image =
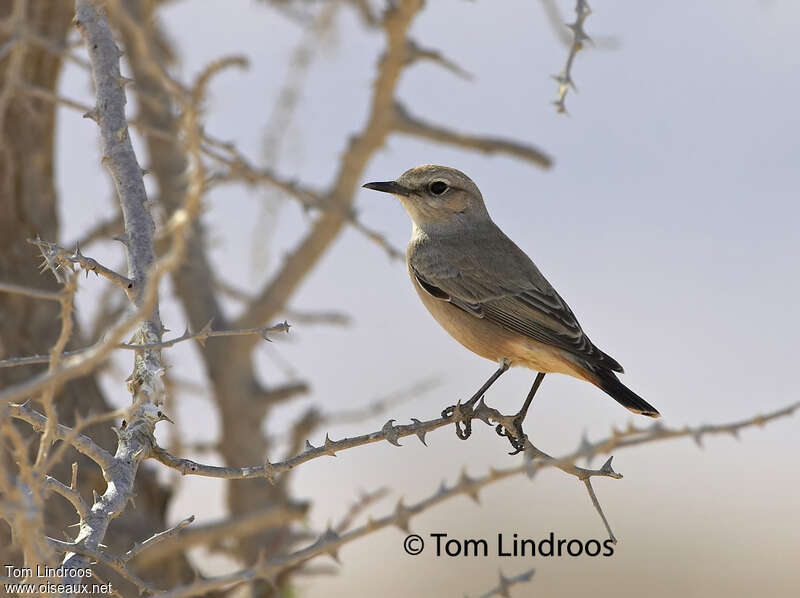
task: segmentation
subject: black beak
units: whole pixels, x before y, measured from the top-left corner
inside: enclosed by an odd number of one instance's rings
[[[370,182],[363,185],[364,188],[392,194],[407,196],[410,194],[410,190],[400,185],[394,181],[389,181],[385,182]]]

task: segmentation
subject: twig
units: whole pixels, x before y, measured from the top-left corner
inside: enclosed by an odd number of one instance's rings
[[[134,544],[136,545],[119,558],[124,564],[135,558],[145,550],[152,549],[156,546],[173,538],[181,532],[185,528],[195,521],[195,517],[192,515],[173,526],[162,532],[157,533],[140,543]]]
[[[299,324],[312,325],[321,324],[337,326],[347,326],[351,324],[352,320],[351,316],[343,312],[329,311],[304,311],[292,309],[288,309],[283,313],[290,319]],[[248,297],[248,302],[253,297]]]
[[[435,63],[456,76],[466,80],[473,80],[473,75],[461,67],[453,61],[445,57],[442,53],[437,50],[422,47],[414,41],[409,39],[408,42],[408,54],[407,61],[409,65],[419,61],[426,60]]]
[[[376,502],[388,496],[390,492],[388,488],[382,488],[370,493],[363,493],[350,507],[333,529],[338,533],[346,532],[350,528],[357,517],[369,507]]]
[[[84,501],[79,491],[72,485],[71,487],[67,486],[58,480],[46,474],[43,481],[44,487],[48,490],[54,492],[60,495],[70,502],[77,512],[81,519],[85,518],[88,514],[89,508]]]
[[[87,567],[89,562],[96,561],[115,571],[124,579],[128,581],[138,588],[140,595],[145,593],[154,594],[159,590],[129,570],[125,562],[118,558],[111,557],[98,548],[89,546],[84,542],[67,542],[48,537],[48,542],[52,548],[65,554],[65,562],[77,562],[79,557],[87,563],[81,566]],[[80,587],[80,582],[67,582],[74,587]]]
[[[495,596],[500,596],[508,598],[510,595],[509,588],[517,584],[530,582],[535,572],[533,568],[516,576],[508,578],[500,571],[498,572],[499,578],[499,584],[485,593],[481,594],[479,598],[491,598]]]
[[[257,335],[269,341],[268,334],[275,332],[288,332],[290,325],[286,322],[269,327],[246,329],[214,330],[204,328],[199,332],[195,333],[185,332],[179,337],[156,343],[141,344],[129,343],[118,343],[109,349],[142,350],[150,350],[167,348],[188,340],[196,339],[203,347],[208,338],[235,336],[242,336]],[[51,355],[36,355],[30,356],[10,358],[6,360],[0,360],[0,368],[15,367],[34,364],[49,363]],[[91,354],[97,345],[62,353],[60,355],[61,360],[69,359]]]
[[[63,441],[91,459],[103,469],[109,469],[113,462],[113,456],[89,437],[81,434],[79,430],[85,427],[81,422],[72,428],[59,424],[54,429],[54,438]],[[46,417],[26,404],[8,404],[8,415],[13,418],[28,422],[36,432],[43,433],[48,422]],[[92,418],[91,424],[98,423],[99,419]],[[107,414],[102,414],[102,419],[108,419]]]
[[[63,244],[64,247],[86,247],[99,240],[108,239],[120,235],[123,231],[123,223],[121,213],[114,216],[98,222],[81,235],[81,237],[71,242]]]
[[[454,131],[419,119],[411,115],[400,102],[394,104],[393,130],[402,133],[437,142],[480,151],[488,154],[501,153],[514,156],[544,168],[549,168],[552,164],[552,158],[544,152],[533,146],[503,139],[470,135]]]
[[[267,334],[279,332],[288,332],[291,326],[285,321],[269,327],[264,327],[244,329],[214,330],[211,329],[211,322],[208,322],[205,327],[198,332],[194,333],[190,333],[188,329],[179,337],[157,343],[143,344],[120,344],[117,348],[138,350],[149,349],[147,350],[167,348],[188,340],[197,340],[203,347],[209,338],[237,336],[244,336],[257,335],[267,341],[272,342]]]
[[[44,263],[51,269],[55,271],[58,266],[65,266],[69,264],[77,264],[87,273],[92,272],[105,278],[121,288],[132,302],[135,297],[134,281],[101,264],[94,259],[83,255],[77,245],[75,251],[71,253],[55,244],[36,238],[28,241],[38,247],[44,259]]]
[[[0,282],[0,292],[5,292],[15,294],[19,294],[40,299],[56,301],[60,301],[62,296],[61,292],[47,291],[9,283]]]
[[[199,545],[209,546],[223,539],[241,538],[303,519],[307,513],[309,505],[303,503],[267,507],[234,517],[228,517],[221,521],[187,527],[188,523],[182,522],[180,529],[173,528],[153,537],[126,554],[123,558],[126,562],[136,557],[138,566],[146,567],[157,562],[162,562],[176,553],[185,551]],[[155,537],[159,538],[158,542],[151,542]],[[162,536],[170,532],[166,538]]]
[[[48,371],[55,371],[61,363],[61,356],[72,334],[73,326],[74,298],[77,291],[77,273],[73,272],[67,277],[60,302],[60,313],[61,327],[59,335],[55,343],[49,352],[49,364]],[[47,423],[41,437],[34,467],[40,475],[47,471],[42,468],[46,462],[54,439],[54,429],[57,423],[57,413],[54,405],[55,387],[49,387],[43,392],[39,400],[43,406]]]
[[[572,31],[573,37],[565,65],[560,74],[552,76],[558,83],[558,97],[553,103],[556,107],[557,112],[562,114],[567,112],[565,102],[568,91],[571,88],[577,91],[577,89],[572,78],[572,69],[575,58],[577,54],[584,46],[584,42],[591,40],[584,30],[584,23],[586,19],[591,13],[591,11],[586,0],[576,0],[575,12],[577,13],[575,22],[566,26]]]
[[[526,465],[501,470],[493,469],[485,476],[478,478],[471,478],[463,472],[456,484],[449,486],[443,482],[436,492],[412,505],[405,505],[401,499],[391,513],[378,519],[369,518],[367,523],[348,532],[341,533],[329,528],[311,545],[286,555],[280,555],[270,559],[263,559],[253,567],[228,575],[216,577],[196,582],[187,586],[176,588],[164,594],[162,598],[184,598],[231,586],[236,583],[258,579],[272,580],[283,571],[296,567],[318,556],[327,554],[338,561],[338,552],[342,546],[386,528],[394,526],[408,533],[411,518],[439,504],[460,496],[476,497],[481,488],[526,472]]]
[[[431,391],[440,385],[442,380],[438,377],[433,376],[419,381],[407,387],[396,391],[388,395],[369,401],[367,405],[349,410],[334,411],[320,414],[320,424],[344,424],[357,423],[385,412],[389,409],[397,406]]]

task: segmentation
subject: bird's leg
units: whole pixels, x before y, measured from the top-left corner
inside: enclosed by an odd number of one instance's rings
[[[472,409],[476,402],[481,399],[491,385],[504,373],[510,368],[510,361],[506,359],[502,359],[498,368],[492,375],[470,399],[466,403],[450,406],[444,409],[441,414],[443,418],[449,418],[458,412],[461,416],[455,423],[457,435],[462,440],[469,438],[471,434],[471,422],[473,413]]]
[[[528,394],[522,407],[512,420],[514,429],[513,433],[506,429],[503,424],[497,424],[496,431],[500,436],[508,438],[514,450],[510,455],[515,455],[524,450],[525,444],[527,437],[523,430],[522,425],[528,410],[536,393],[544,378],[545,373],[539,372]]]

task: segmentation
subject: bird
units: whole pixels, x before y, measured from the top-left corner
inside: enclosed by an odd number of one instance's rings
[[[522,425],[533,398],[546,373],[564,374],[593,384],[632,412],[651,417],[661,416],[655,408],[621,382],[616,374],[625,371],[615,359],[598,348],[585,333],[571,309],[528,256],[495,223],[490,216],[479,188],[466,174],[454,168],[429,163],[407,170],[397,180],[365,183],[363,188],[392,194],[399,199],[412,221],[412,234],[406,250],[406,265],[413,285],[421,301],[433,317],[454,339],[476,354],[498,364],[498,369],[473,397],[461,407],[468,412],[494,382],[510,367],[522,366],[538,373],[521,409],[514,419],[514,431],[497,428],[498,433],[509,438],[516,452],[520,452],[526,440]],[[456,421],[456,430],[461,438],[467,437],[472,428],[461,430]],[[453,414],[454,406],[443,411],[443,416]]]

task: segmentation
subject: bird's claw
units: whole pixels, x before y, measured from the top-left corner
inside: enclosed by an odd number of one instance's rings
[[[471,403],[468,403],[449,406],[442,411],[441,416],[444,418],[450,418],[457,415],[458,417],[454,420],[456,432],[459,439],[464,440],[468,439],[471,435],[472,429],[471,423],[474,415]]]
[[[513,421],[514,432],[510,432],[502,423],[498,424],[495,429],[497,434],[508,439],[514,451],[508,454],[512,456],[524,451],[528,439],[522,428],[522,424],[521,417],[517,416]]]

